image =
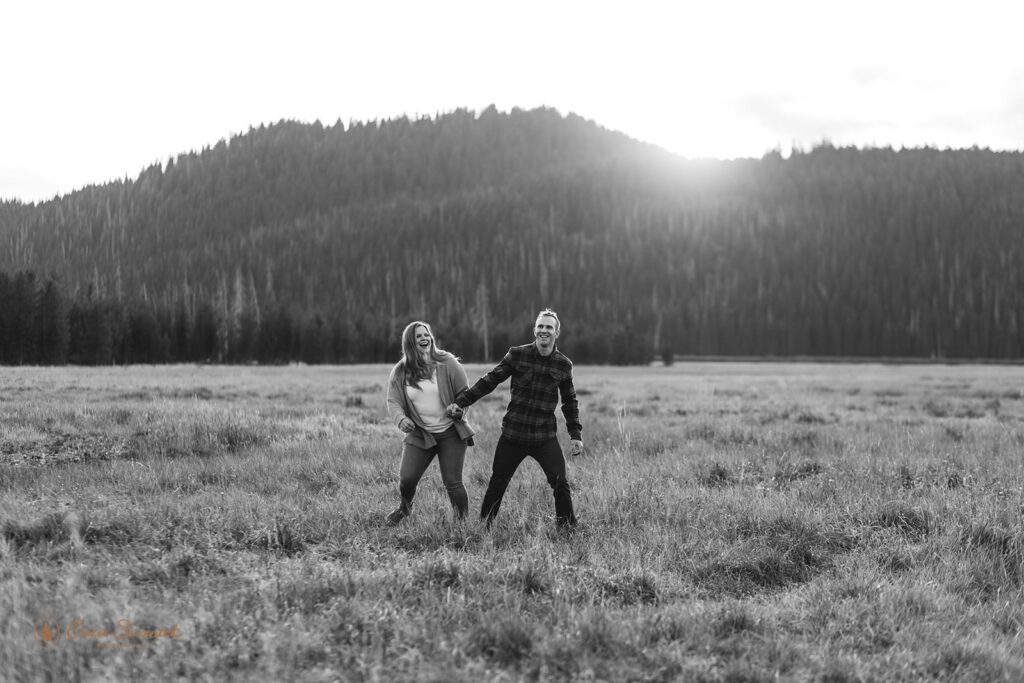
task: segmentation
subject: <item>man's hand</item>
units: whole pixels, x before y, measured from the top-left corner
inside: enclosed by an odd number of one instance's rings
[[[575,439],[570,441],[570,455],[574,457],[581,455],[583,453],[584,447],[582,440],[577,440]]]
[[[461,419],[464,414],[464,409],[459,406],[454,402],[447,406],[446,411],[446,416],[453,419]]]
[[[398,427],[403,433],[408,433],[412,432],[415,428],[415,424],[407,417],[403,417],[398,423]]]

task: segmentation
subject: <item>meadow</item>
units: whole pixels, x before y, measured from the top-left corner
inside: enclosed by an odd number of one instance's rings
[[[568,465],[580,526],[570,534],[555,529],[551,493],[536,463],[524,462],[490,531],[475,518],[453,522],[436,464],[426,473],[411,518],[391,529],[382,520],[396,505],[401,436],[384,413],[385,366],[0,368],[0,679],[13,681],[190,680],[226,681],[747,681],[1024,680],[1024,467],[1024,366],[771,363],[678,363],[670,367],[575,369],[587,451]],[[479,434],[467,457],[465,479],[473,511],[478,510],[508,393],[507,384],[468,413]],[[488,368],[470,365],[471,381]]]

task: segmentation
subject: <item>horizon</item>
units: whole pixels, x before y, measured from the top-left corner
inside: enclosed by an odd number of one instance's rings
[[[396,121],[405,118],[416,120],[427,118],[433,120],[467,107],[457,107],[449,111],[439,112],[429,116],[409,116],[404,114],[385,117],[343,121],[339,119],[331,123],[287,119],[251,125],[244,131],[233,132],[216,140],[172,154],[139,168],[135,174],[86,183],[70,190],[52,195],[30,199],[0,196],[0,202],[28,205],[37,205],[60,199],[90,188],[122,182],[135,182],[146,170],[158,164],[165,171],[168,164],[182,156],[204,153],[222,142],[229,144],[236,138],[244,137],[252,131],[286,122],[307,126],[319,124],[326,129],[341,125],[347,132],[353,125]],[[978,150],[999,153],[1015,153],[1024,154],[1024,148],[1012,149],[998,149],[977,145],[957,147],[942,147],[931,144],[912,145],[838,144],[827,138],[803,144],[794,143],[765,150],[759,155],[723,157],[687,157],[651,141],[638,139],[625,131],[615,130],[602,126],[600,122],[575,112],[558,112],[563,119],[573,114],[591,122],[611,134],[623,134],[638,144],[651,144],[684,161],[698,161],[725,162],[744,159],[759,160],[777,151],[783,159],[789,159],[795,154],[804,154],[823,147],[832,147],[836,149],[855,149],[859,151],[886,150],[901,151],[928,150],[951,152]],[[487,107],[470,110],[477,118]],[[527,110],[521,107],[513,107],[507,110],[498,110],[503,114],[508,114],[513,109]],[[553,108],[540,105],[527,111],[540,108]]]
[[[652,0],[640,0],[625,10],[573,0],[552,6],[528,0],[511,12],[460,0],[429,7],[408,0],[383,8],[298,0],[284,11],[272,2],[179,3],[172,11],[115,0],[85,6],[65,0],[12,7],[8,24],[17,28],[0,47],[0,59],[12,65],[8,88],[21,104],[0,112],[0,199],[37,203],[87,187],[136,178],[147,167],[285,119],[306,123],[428,117],[462,108],[477,112],[492,104],[502,111],[547,106],[689,159],[759,158],[774,150],[807,149],[826,142],[838,147],[1024,150],[1024,56],[1016,48],[1015,28],[1024,11],[1007,0],[978,0],[967,13],[959,3],[867,0],[852,14],[804,0],[787,0],[769,7],[751,0],[665,6]]]

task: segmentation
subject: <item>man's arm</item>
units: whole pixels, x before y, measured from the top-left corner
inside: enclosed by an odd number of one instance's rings
[[[571,440],[582,442],[582,426],[580,418],[579,408],[573,381],[571,370],[568,377],[560,383],[559,388],[561,399],[561,407],[569,435]]]
[[[453,403],[460,408],[468,407],[497,388],[500,384],[511,376],[513,369],[510,350],[503,358],[501,362],[469,388],[459,394]]]

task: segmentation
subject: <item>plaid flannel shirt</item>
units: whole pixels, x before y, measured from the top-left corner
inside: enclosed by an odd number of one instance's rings
[[[581,439],[582,428],[572,374],[572,362],[556,348],[546,357],[540,354],[535,345],[512,346],[499,364],[456,398],[456,404],[465,408],[495,390],[502,382],[511,377],[511,398],[502,423],[502,433],[507,439],[524,444],[535,444],[557,437],[557,423],[554,411],[561,397],[562,409],[570,439]]]

